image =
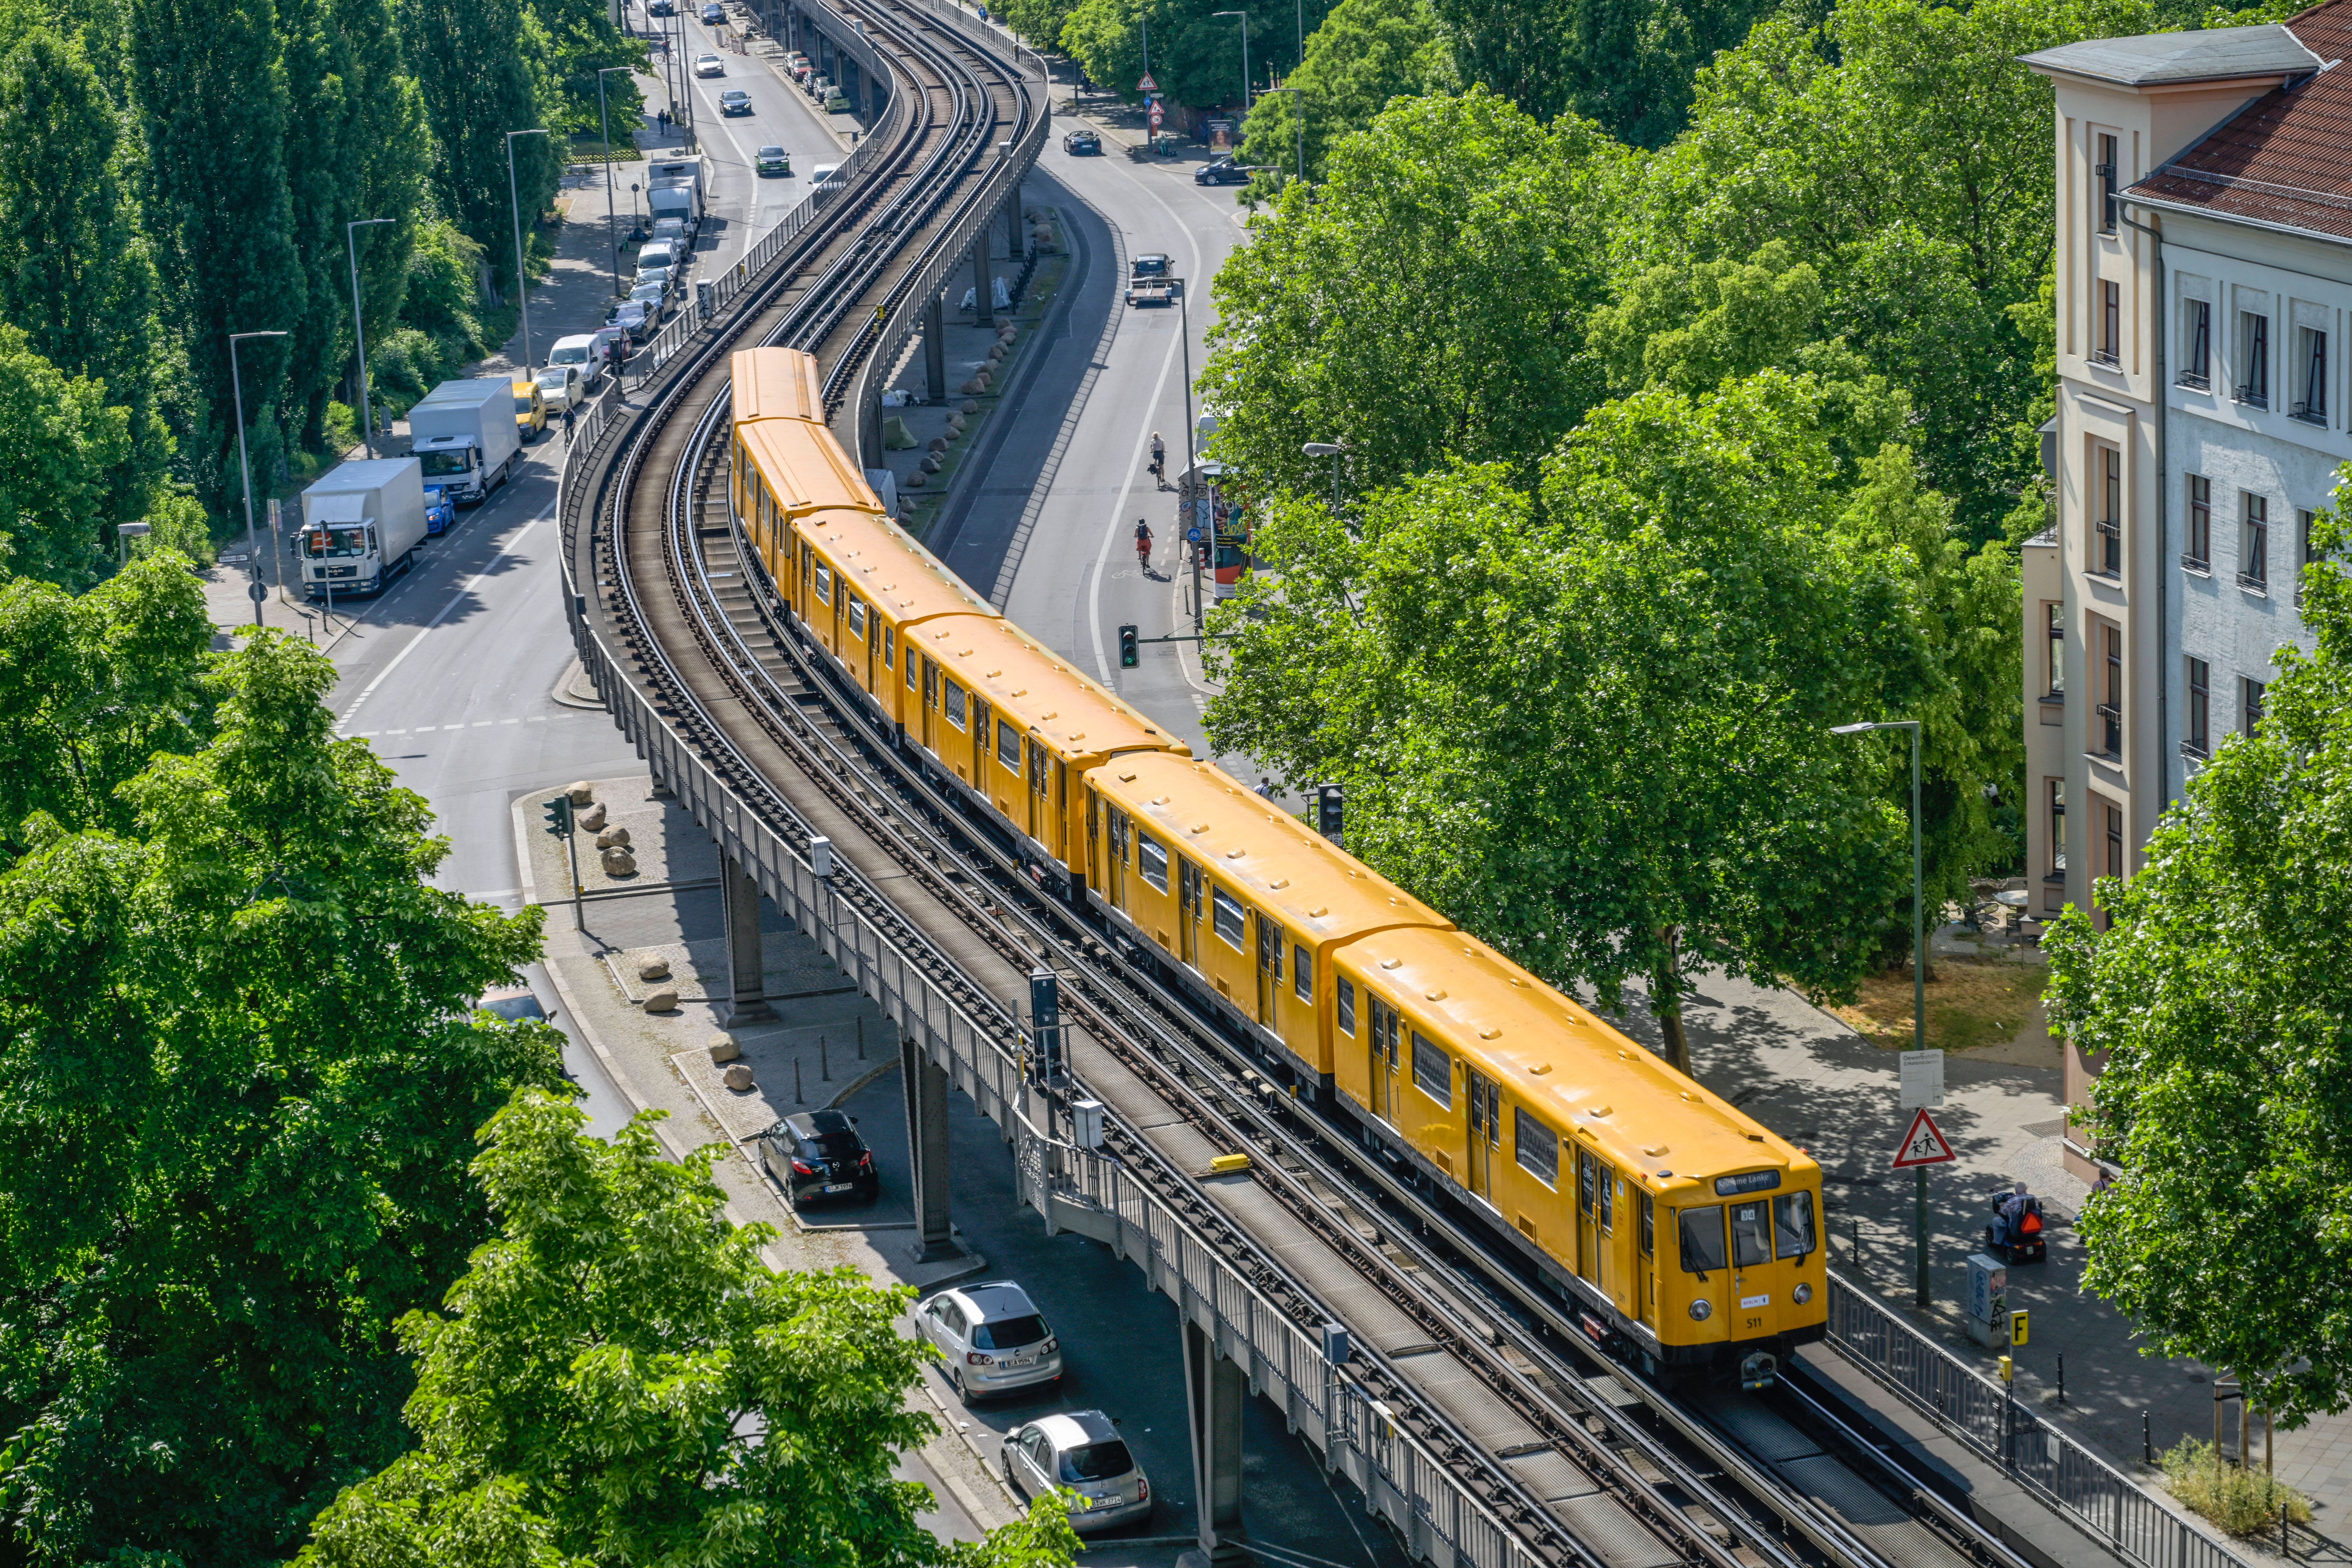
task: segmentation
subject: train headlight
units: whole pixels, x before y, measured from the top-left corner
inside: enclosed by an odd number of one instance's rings
[[[1688,1309],[1690,1317],[1696,1321],[1704,1321],[1712,1315],[1712,1302],[1702,1298],[1693,1301]]]
[[[1801,1305],[1807,1303],[1812,1299],[1813,1291],[1811,1285],[1808,1282],[1800,1282],[1793,1288],[1792,1294],[1794,1301]]]

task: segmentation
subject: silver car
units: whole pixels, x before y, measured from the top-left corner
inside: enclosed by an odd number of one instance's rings
[[[1148,1519],[1151,1510],[1150,1481],[1108,1418],[1097,1410],[1045,1416],[1006,1434],[1002,1442],[1002,1459],[1006,1479],[1027,1497],[1057,1489],[1070,1497],[1070,1523],[1082,1535]]]
[[[1013,1281],[1002,1280],[946,1289],[919,1304],[915,1312],[919,1332],[942,1352],[948,1376],[965,1400],[1055,1382],[1063,1374],[1058,1342],[1024,1290]]]

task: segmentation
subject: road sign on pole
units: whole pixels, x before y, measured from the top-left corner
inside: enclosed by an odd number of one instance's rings
[[[1138,90],[1146,93],[1152,93],[1158,90],[1156,81],[1152,76],[1147,71],[1138,83]]]
[[[1906,1169],[1955,1161],[1957,1157],[1948,1142],[1932,1120],[1927,1109],[1918,1109],[1897,1151],[1891,1168]]]
[[[1912,1110],[1942,1106],[1944,1102],[1944,1052],[1939,1049],[1904,1051],[1899,1058],[1900,1107]]]
[[[1155,130],[1160,127],[1163,121],[1163,112],[1161,105],[1156,100],[1150,105],[1149,115],[1150,125]]]

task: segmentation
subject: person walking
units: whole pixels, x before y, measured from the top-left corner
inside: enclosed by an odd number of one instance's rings
[[[1272,800],[1276,793],[1276,785],[1270,777],[1263,775],[1255,793],[1264,798]]]
[[[1157,488],[1163,490],[1167,488],[1164,471],[1165,464],[1165,445],[1160,434],[1154,430],[1150,437],[1150,470],[1154,477]]]

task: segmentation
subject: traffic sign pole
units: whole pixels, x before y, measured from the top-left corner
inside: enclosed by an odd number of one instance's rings
[[[1893,1162],[1894,1169],[1911,1168],[1915,1170],[1915,1231],[1916,1304],[1922,1308],[1928,1306],[1930,1298],[1927,1245],[1927,1170],[1929,1165],[1956,1161],[1955,1152],[1924,1105],[1917,1108]]]

